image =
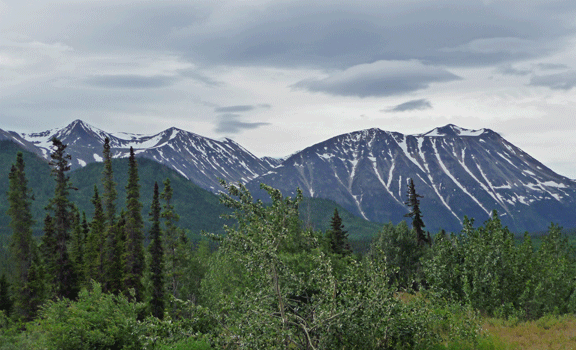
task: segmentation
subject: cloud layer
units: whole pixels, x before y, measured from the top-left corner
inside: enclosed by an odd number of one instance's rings
[[[427,66],[415,61],[381,61],[370,64],[365,64],[352,67],[346,70],[337,72],[325,78],[319,79],[310,79],[302,80],[292,86],[297,89],[304,89],[314,92],[323,92],[334,95],[365,97],[375,97],[399,95],[427,88],[431,83],[457,80],[462,79],[444,69],[431,66]]]
[[[426,99],[416,99],[418,100],[413,100],[405,102],[388,109],[382,111],[389,112],[404,112],[408,111],[421,110],[432,109],[432,104]]]
[[[495,1],[459,0],[369,0],[358,2],[335,0],[192,0],[135,1],[129,0],[32,0],[26,1],[0,0],[0,129],[34,131],[65,125],[78,118],[113,131],[147,132],[175,126],[213,137],[229,134],[256,154],[282,156],[336,134],[372,127],[419,133],[456,120],[464,127],[476,129],[488,126],[511,136],[520,129],[504,122],[513,118],[563,121],[574,119],[576,101],[572,93],[576,83],[576,25],[576,2],[567,0]],[[534,127],[536,134],[558,132],[551,123]],[[563,136],[564,149],[576,149],[576,141]],[[535,151],[546,150],[557,155],[556,150],[536,146]],[[564,163],[574,162],[567,155]]]

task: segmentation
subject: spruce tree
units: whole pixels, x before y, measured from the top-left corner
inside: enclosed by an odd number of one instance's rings
[[[140,189],[138,171],[138,167],[133,148],[131,146],[130,151],[129,164],[128,183],[126,187],[126,203],[127,209],[126,213],[125,234],[124,273],[123,279],[124,283],[124,289],[127,290],[133,289],[135,293],[135,298],[138,302],[143,300],[142,289],[143,289],[142,280],[145,263],[143,241],[144,241],[143,228],[143,220],[141,215],[142,205],[140,201]]]
[[[66,297],[73,300],[77,295],[78,291],[78,282],[77,277],[72,260],[69,255],[68,246],[70,239],[70,231],[72,227],[72,219],[73,205],[68,198],[70,189],[72,189],[69,177],[66,173],[70,168],[68,162],[72,157],[65,152],[67,146],[56,138],[52,138],[52,142],[54,150],[51,156],[50,164],[52,168],[51,172],[54,177],[56,184],[54,197],[50,200],[47,208],[54,213],[53,221],[56,245],[56,249],[53,253],[55,257],[54,294],[58,298]]]
[[[169,178],[164,181],[164,188],[161,197],[164,202],[161,218],[163,218],[165,227],[163,235],[165,258],[165,273],[168,290],[176,298],[180,298],[179,288],[181,279],[185,269],[186,257],[185,253],[189,251],[189,246],[183,230],[176,226],[180,216],[176,213],[172,204],[173,189]]]
[[[164,293],[165,288],[164,283],[163,258],[164,254],[162,240],[162,235],[160,225],[160,220],[161,208],[159,200],[159,191],[157,182],[155,182],[152,202],[150,214],[152,225],[150,232],[150,238],[151,240],[149,248],[151,257],[150,264],[150,275],[152,284],[152,288],[150,304],[150,309],[153,316],[163,320],[165,306]]]
[[[106,263],[104,266],[104,278],[103,291],[118,294],[123,291],[123,283],[124,269],[123,260],[125,249],[125,232],[124,232],[126,220],[125,219],[125,212],[122,211],[119,218],[108,232],[105,243],[104,253],[103,257]]]
[[[404,216],[412,218],[412,226],[416,233],[418,245],[431,244],[431,240],[429,236],[425,236],[423,229],[425,226],[422,219],[422,214],[419,207],[420,203],[419,198],[423,198],[421,195],[417,194],[415,188],[413,180],[410,177],[408,187],[408,201],[404,203],[411,208],[410,212]]]
[[[86,242],[85,265],[85,281],[86,285],[90,285],[90,281],[93,280],[103,284],[103,277],[104,261],[102,258],[102,254],[104,241],[106,217],[103,210],[102,203],[97,186],[95,184],[94,189],[94,194],[91,201],[94,207],[94,215],[90,225],[89,233]]]
[[[7,279],[5,274],[3,273],[0,278],[0,311],[4,311],[5,315],[9,317],[11,315],[13,303],[10,293],[10,285]]]
[[[43,234],[40,247],[41,259],[43,262],[44,270],[46,273],[46,278],[47,288],[51,293],[53,284],[53,280],[56,272],[56,258],[55,253],[57,248],[55,228],[53,219],[51,215],[47,214],[44,220]]]
[[[330,250],[334,253],[342,255],[350,255],[352,252],[350,245],[348,241],[347,231],[343,230],[344,226],[338,212],[336,208],[335,209],[333,216],[331,219],[331,227],[328,231],[326,236],[329,244]]]
[[[116,184],[114,181],[113,174],[111,159],[110,140],[106,136],[105,141],[103,148],[103,156],[104,164],[103,177],[102,179],[104,191],[103,195],[104,201],[104,206],[106,213],[106,217],[108,228],[111,228],[114,224],[116,212],[116,206],[115,202],[117,197]]]
[[[18,152],[15,165],[14,163],[9,174],[9,189],[8,194],[9,208],[7,212],[11,219],[10,226],[12,230],[11,245],[11,253],[14,269],[13,274],[14,310],[17,317],[21,317],[25,320],[29,320],[34,311],[31,307],[31,300],[34,296],[34,291],[30,289],[29,272],[32,264],[33,254],[35,247],[32,235],[32,226],[34,222],[31,213],[31,194],[27,188],[28,181],[25,175],[25,166],[22,152]]]
[[[80,213],[78,208],[74,208],[73,213],[73,218],[71,239],[70,250],[70,256],[73,263],[74,269],[77,275],[78,281],[83,281],[84,272],[83,255],[83,242],[84,240],[82,230],[82,223]]]

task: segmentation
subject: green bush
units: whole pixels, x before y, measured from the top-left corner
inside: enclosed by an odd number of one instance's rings
[[[71,350],[80,349],[141,349],[142,347],[138,338],[137,329],[137,316],[144,304],[132,303],[125,296],[103,293],[100,284],[93,283],[91,290],[82,289],[76,302],[65,299],[54,301],[50,301],[41,308],[38,322],[28,323],[28,330],[33,333],[38,333],[44,336],[49,349]]]

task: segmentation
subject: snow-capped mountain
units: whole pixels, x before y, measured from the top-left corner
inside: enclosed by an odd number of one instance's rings
[[[469,130],[452,125],[447,125],[419,135],[407,135],[375,129],[363,130],[338,136],[307,148],[288,158],[279,166],[249,183],[249,188],[256,192],[258,182],[263,182],[280,189],[286,194],[293,193],[296,187],[300,187],[306,196],[332,199],[363,218],[373,221],[400,222],[408,211],[406,205],[407,179],[413,178],[418,193],[422,195],[421,206],[427,228],[433,232],[441,228],[457,231],[462,227],[462,221],[465,215],[481,223],[496,209],[505,225],[517,232],[543,230],[552,222],[568,227],[576,227],[576,181],[560,176],[489,129]]]
[[[52,144],[50,140],[55,136],[68,146],[66,152],[72,156],[71,169],[82,167],[92,162],[102,161],[102,147],[107,136],[110,140],[111,149],[113,158],[128,157],[130,147],[134,148],[137,157],[149,158],[176,170],[182,175],[205,189],[216,191],[220,190],[219,178],[229,181],[239,181],[246,182],[269,170],[275,165],[270,161],[262,160],[252,154],[231,139],[217,141],[189,132],[175,128],[170,128],[154,135],[145,135],[125,133],[109,133],[89,125],[77,119],[67,126],[38,133],[20,133],[0,131],[0,139],[11,139],[27,150],[39,154],[49,160]]]
[[[419,135],[408,135],[376,129],[370,129],[340,135],[295,153],[284,159],[258,158],[230,139],[217,141],[173,127],[154,135],[104,132],[77,119],[66,127],[30,134],[0,130],[0,140],[10,139],[25,149],[48,159],[51,151],[51,139],[55,136],[68,145],[67,151],[72,157],[72,168],[82,167],[91,162],[102,161],[102,146],[106,137],[110,138],[113,157],[128,157],[130,147],[134,148],[137,156],[149,158],[176,170],[182,175],[203,188],[216,192],[220,189],[218,178],[246,183],[257,198],[262,194],[258,192],[259,183],[263,182],[280,189],[287,196],[300,186],[306,196],[332,199],[353,213],[368,220],[382,222],[403,220],[408,210],[406,206],[407,179],[413,178],[418,193],[425,196],[420,200],[426,226],[432,233],[441,228],[458,232],[465,214],[481,224],[495,208],[506,226],[517,232],[544,230],[552,222],[571,228],[576,226],[576,181],[557,174],[489,129],[467,130],[450,124]]]

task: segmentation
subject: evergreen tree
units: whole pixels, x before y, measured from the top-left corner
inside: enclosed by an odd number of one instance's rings
[[[108,224],[108,228],[111,228],[114,224],[116,212],[116,208],[115,201],[117,197],[116,184],[114,181],[113,174],[111,159],[110,142],[109,138],[106,136],[103,148],[104,169],[103,172],[103,179],[102,179],[104,190],[103,196],[104,200],[104,206],[106,213],[106,219]]]
[[[16,164],[13,165],[9,174],[9,189],[8,194],[9,208],[7,213],[11,217],[10,226],[12,229],[11,252],[14,269],[13,274],[14,306],[17,317],[21,317],[26,320],[29,320],[34,311],[31,308],[30,302],[33,297],[33,292],[30,288],[29,274],[32,263],[33,253],[35,247],[32,235],[32,226],[34,222],[31,213],[31,195],[27,186],[28,181],[25,175],[25,166],[22,152],[18,152],[16,160]]]
[[[104,251],[104,259],[106,263],[104,266],[104,280],[103,291],[118,294],[123,291],[123,278],[124,274],[123,259],[125,248],[125,243],[126,243],[124,230],[125,226],[125,212],[122,211],[119,218],[108,232],[106,239]]]
[[[125,234],[126,239],[124,257],[124,274],[123,278],[125,290],[134,289],[136,301],[142,301],[143,297],[142,292],[143,287],[142,283],[145,261],[143,243],[144,239],[143,230],[143,222],[141,214],[142,206],[140,202],[140,189],[138,171],[138,167],[133,148],[131,146],[130,151],[129,164],[128,183],[126,187],[127,196],[126,203],[127,209],[126,213]]]
[[[82,220],[78,209],[75,207],[74,214],[74,219],[72,236],[70,252],[71,256],[74,266],[79,281],[84,281],[84,274],[85,270],[84,261],[84,252],[85,238],[82,226]]]
[[[150,232],[150,238],[151,240],[149,250],[151,255],[150,268],[152,287],[150,306],[151,312],[153,316],[163,320],[165,306],[164,297],[165,293],[163,264],[164,266],[163,258],[164,254],[162,240],[162,235],[160,227],[160,216],[161,208],[159,200],[159,191],[157,182],[155,181],[153,197],[150,214],[152,225]]]
[[[76,273],[68,251],[68,244],[70,240],[70,231],[72,227],[72,215],[73,205],[68,198],[70,189],[72,189],[69,177],[66,173],[70,168],[68,162],[72,157],[65,152],[67,146],[55,137],[52,140],[54,151],[51,155],[51,159],[50,164],[52,168],[51,172],[55,179],[56,184],[54,197],[49,202],[48,209],[54,212],[54,216],[53,220],[56,245],[56,249],[53,253],[55,257],[54,291],[57,298],[65,297],[70,299],[74,299],[78,292],[78,282]]]
[[[423,198],[421,195],[417,194],[415,188],[413,180],[409,178],[408,193],[408,201],[404,203],[411,208],[410,212],[404,216],[412,218],[412,226],[416,233],[418,245],[431,244],[431,240],[429,235],[425,237],[423,229],[425,226],[422,219],[422,214],[419,207],[420,203],[419,198]]]
[[[53,289],[53,282],[56,271],[56,258],[55,253],[57,248],[55,228],[53,219],[51,215],[47,214],[44,220],[44,225],[43,230],[44,234],[42,237],[40,249],[42,263],[39,265],[42,265],[46,274],[47,291],[51,294]]]
[[[348,241],[347,231],[343,230],[344,226],[338,212],[336,208],[335,209],[333,216],[331,219],[331,228],[327,231],[326,236],[329,246],[330,250],[334,253],[342,255],[350,255],[352,252],[350,245]]]
[[[103,210],[102,203],[97,186],[95,184],[94,189],[94,194],[91,201],[94,206],[94,215],[91,223],[86,245],[85,263],[86,285],[89,286],[91,280],[103,283],[103,277],[104,261],[102,258],[102,254],[104,241],[106,218]]]
[[[38,254],[38,250],[34,249],[32,252],[32,261],[28,276],[28,285],[31,292],[31,297],[29,300],[28,307],[29,313],[26,319],[31,320],[35,318],[40,307],[45,302],[46,294],[46,280],[45,267]]]
[[[0,310],[5,312],[5,316],[10,316],[12,311],[12,306],[13,304],[10,293],[10,285],[4,272],[0,278]]]
[[[161,215],[164,220],[165,228],[163,234],[163,238],[165,258],[165,272],[167,287],[171,294],[176,298],[181,297],[179,289],[183,286],[181,282],[184,272],[187,258],[186,253],[189,252],[190,248],[183,229],[177,227],[175,223],[179,220],[179,216],[174,210],[172,203],[173,190],[169,179],[164,180],[164,189],[160,196],[165,201]]]

